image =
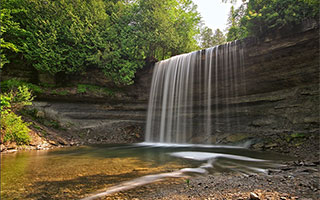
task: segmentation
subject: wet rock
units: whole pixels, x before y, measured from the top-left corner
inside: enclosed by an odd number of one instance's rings
[[[257,143],[253,145],[252,146],[253,149],[259,149],[257,150],[263,149],[264,145],[263,143]]]
[[[319,171],[315,168],[303,168],[298,170],[296,171],[301,173],[302,172],[308,173],[317,172]]]
[[[226,137],[226,141],[232,143],[239,142],[244,140],[250,137],[250,134],[246,133],[240,133],[236,134],[233,134]]]
[[[12,153],[17,152],[17,149],[10,149],[5,152],[9,153]]]
[[[52,140],[48,140],[48,143],[55,146],[58,146],[57,142],[56,142]]]
[[[6,150],[6,148],[2,143],[0,146],[1,152],[5,150]]]
[[[59,144],[64,145],[68,144],[68,142],[61,138],[58,140],[58,142]]]
[[[6,148],[9,150],[13,149],[17,149],[17,145],[14,143],[10,143],[9,146],[8,144]]]
[[[283,171],[288,171],[294,169],[291,167],[286,166],[286,167],[280,169]]]
[[[268,171],[268,175],[277,174],[275,173],[279,173],[282,171],[278,169],[269,169]]]
[[[269,144],[265,145],[265,148],[273,148],[279,146],[275,143],[271,143],[273,144]]]

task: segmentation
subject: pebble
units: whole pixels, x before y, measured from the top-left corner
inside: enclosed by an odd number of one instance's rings
[[[260,200],[259,196],[255,193],[251,192],[250,195],[250,200]]]

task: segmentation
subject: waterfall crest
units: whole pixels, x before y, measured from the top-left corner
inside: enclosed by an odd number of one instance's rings
[[[212,138],[213,135],[229,131],[231,126],[239,124],[236,100],[243,91],[246,88],[240,83],[244,76],[243,63],[243,50],[235,40],[234,42],[191,53],[175,56],[169,59],[156,63],[153,74],[149,100],[145,142],[173,143],[215,143]],[[233,107],[231,112],[229,106]]]

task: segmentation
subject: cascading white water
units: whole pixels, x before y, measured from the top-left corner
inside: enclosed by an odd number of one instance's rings
[[[176,143],[212,143],[211,136],[223,132],[228,132],[234,124],[239,124],[238,113],[237,115],[238,105],[232,104],[239,95],[240,87],[240,82],[244,75],[242,67],[243,59],[243,51],[236,42],[234,42],[195,52],[176,56],[166,60],[156,63],[153,74],[148,110],[145,142]]]

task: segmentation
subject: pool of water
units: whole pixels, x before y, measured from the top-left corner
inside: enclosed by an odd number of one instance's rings
[[[1,154],[1,199],[92,199],[123,190],[131,189],[135,187],[170,177],[181,177],[211,174],[224,172],[252,174],[253,173],[265,173],[267,168],[273,168],[279,166],[279,163],[286,158],[276,154],[261,152],[255,152],[244,148],[231,146],[197,145],[150,144],[145,143],[140,144],[124,145],[100,145],[64,148],[44,151],[21,151],[16,153],[6,154]]]

